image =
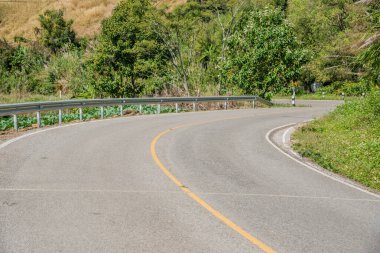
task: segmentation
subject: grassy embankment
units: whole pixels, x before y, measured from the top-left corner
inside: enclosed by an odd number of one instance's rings
[[[92,37],[97,35],[100,30],[102,20],[110,16],[114,8],[121,0],[67,0],[61,1],[40,0],[36,1],[6,1],[0,2],[0,37],[13,41],[14,36],[22,36],[31,39],[35,39],[34,28],[39,26],[38,15],[49,9],[63,9],[65,12],[65,18],[74,20],[73,28],[80,37]],[[161,5],[165,4],[173,8],[178,5],[186,2],[186,0],[159,0],[156,4]]]
[[[300,128],[293,134],[293,148],[303,156],[309,158],[325,168],[329,170],[354,180],[368,187],[378,190],[380,190],[380,91],[376,91],[366,98],[352,101],[338,107],[335,111],[324,117],[315,121],[311,122]]]

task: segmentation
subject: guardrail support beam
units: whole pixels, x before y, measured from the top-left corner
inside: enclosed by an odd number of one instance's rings
[[[196,109],[196,104],[197,103],[193,102],[193,111],[195,112],[197,108]]]
[[[40,128],[41,126],[41,115],[40,111],[37,111],[36,115],[37,119],[37,127]]]
[[[139,113],[142,114],[143,112],[143,108],[141,103],[139,106]]]
[[[104,108],[102,105],[100,108],[101,119],[104,119]]]
[[[58,122],[60,126],[62,123],[62,111],[60,108],[58,115],[59,113],[58,117],[58,121],[60,122]]]
[[[14,130],[17,131],[18,131],[18,123],[17,116],[15,113],[13,116]]]
[[[121,118],[123,115],[123,107],[121,104],[119,107],[119,111]]]
[[[224,109],[227,110],[228,108],[228,101],[225,101],[224,104]]]
[[[179,113],[179,106],[177,102],[175,105],[176,109],[176,113]]]
[[[161,112],[161,104],[157,104],[157,114],[160,114]]]
[[[256,107],[256,100],[254,100],[252,101],[253,105],[253,109],[257,108]]]

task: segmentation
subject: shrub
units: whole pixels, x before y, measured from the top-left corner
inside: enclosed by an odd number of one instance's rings
[[[39,31],[41,32],[41,41],[44,46],[50,49],[55,52],[62,48],[66,45],[75,44],[76,42],[76,35],[72,28],[73,20],[66,21],[63,17],[63,10],[47,10],[41,15],[39,17],[41,28]]]
[[[364,81],[358,82],[353,82],[347,81],[345,82],[339,81],[323,87],[318,90],[318,93],[322,94],[324,92],[327,94],[331,94],[340,95],[343,93],[347,96],[360,96],[364,93],[366,94],[370,92],[372,89],[371,85],[367,82],[363,80]]]

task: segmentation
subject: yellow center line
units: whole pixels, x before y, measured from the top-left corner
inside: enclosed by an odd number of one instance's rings
[[[263,251],[267,253],[276,253],[273,249],[258,239],[250,234],[211,206],[188,188],[183,185],[163,164],[160,160],[157,154],[156,149],[156,145],[161,138],[174,130],[188,126],[198,125],[212,122],[216,121],[208,121],[208,122],[197,123],[195,124],[183,125],[173,128],[164,131],[157,135],[153,140],[150,147],[152,157],[155,162],[164,174],[173,182],[184,192],[191,198],[207,210],[213,215],[229,227],[245,238]],[[221,120],[216,120],[217,121]]]

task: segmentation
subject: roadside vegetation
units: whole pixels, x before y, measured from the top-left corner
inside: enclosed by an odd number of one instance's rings
[[[73,0],[54,2],[41,0],[22,5],[18,3],[1,3],[0,20],[0,76],[0,96],[28,97],[38,95],[72,98],[135,97],[148,96],[257,95],[269,99],[277,95],[290,96],[292,87],[296,86],[298,95],[312,92],[313,82],[323,86],[318,92],[324,91],[328,95],[360,96],[378,88],[379,82],[379,1],[335,0],[331,1],[319,0],[211,0],[203,1],[97,0],[81,1]],[[21,25],[18,21],[27,17],[31,18]],[[10,25],[21,26],[21,31]]]
[[[352,101],[340,106],[333,112],[327,116],[307,124],[296,131],[293,136],[293,148],[303,156],[309,158],[319,164],[326,169],[345,176],[373,189],[380,190],[380,92],[376,91],[366,98]]]

